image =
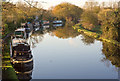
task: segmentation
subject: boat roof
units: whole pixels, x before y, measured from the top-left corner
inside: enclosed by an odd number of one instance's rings
[[[56,20],[52,22],[55,23],[59,23],[60,22],[61,24],[62,20]]]
[[[48,20],[43,20],[43,22],[48,22]]]
[[[14,31],[25,31],[25,28],[19,28]]]

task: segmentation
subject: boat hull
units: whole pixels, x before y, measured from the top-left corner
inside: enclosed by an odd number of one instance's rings
[[[16,63],[23,64],[23,63],[26,64],[32,62],[33,62],[33,56],[31,59],[22,61],[23,60],[19,60],[13,59],[11,56],[11,63],[14,64],[18,64]]]

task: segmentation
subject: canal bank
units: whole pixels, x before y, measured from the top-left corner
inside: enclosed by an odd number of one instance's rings
[[[73,26],[72,26],[74,30],[77,30],[79,32],[84,33],[84,34],[99,40],[107,42],[114,44],[118,46],[120,46],[120,43],[118,41],[110,39],[106,39],[101,36],[102,34],[101,33],[103,32],[94,32],[83,28],[79,22],[78,24],[77,24]]]
[[[1,65],[2,69],[2,79],[11,79],[9,80],[13,79],[12,80],[14,79],[15,81],[19,81],[14,68],[13,67],[12,63],[11,65],[11,61],[10,58],[11,60],[10,53],[10,46],[11,36],[13,33],[13,32],[8,34],[2,38],[2,49],[3,47],[2,52],[2,67]],[[31,32],[33,29],[33,28],[32,24],[30,24],[28,26],[30,29]]]
[[[8,79],[13,80],[14,78],[15,81],[19,81],[15,72],[15,70],[11,64],[10,59],[10,55],[9,46],[10,38],[7,38],[6,42],[3,43],[2,46],[3,47],[2,52],[2,67],[1,65],[2,69],[2,78],[3,80],[6,79],[4,80]]]

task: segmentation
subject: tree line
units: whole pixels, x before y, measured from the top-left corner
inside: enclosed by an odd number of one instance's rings
[[[31,22],[32,23],[36,17],[37,16],[38,16],[40,21],[42,19],[45,20],[52,20],[54,18],[51,12],[51,10],[46,10],[42,8],[39,8],[30,6],[26,3],[18,2],[15,4],[8,2],[2,2],[2,37],[3,37],[12,32],[17,28],[21,27],[21,23]]]
[[[81,8],[72,4],[65,2],[60,4],[56,6],[52,9],[52,13],[55,14],[53,15],[59,19],[63,19],[67,21],[72,21],[77,22],[79,19],[79,23],[81,23],[81,27],[83,27],[83,28],[91,31],[96,32],[101,34],[102,38],[115,40],[119,42],[120,42],[120,12],[119,5],[120,7],[120,2],[109,2],[109,4],[107,4],[104,2],[103,1],[101,6],[99,3],[92,0],[89,0],[85,3],[84,8]]]
[[[103,38],[112,39],[119,41],[120,41],[120,11],[118,5],[119,7],[119,2],[109,3],[109,7],[107,3],[107,6],[103,1],[102,5],[99,5],[99,3],[92,0],[90,0],[85,3],[84,8],[81,8],[70,3],[66,2],[64,2],[54,7],[49,8],[51,9],[46,10],[40,7],[40,8],[35,7],[31,6],[27,6],[29,5],[26,3],[19,2],[15,4],[14,4],[7,2],[3,2],[2,14],[3,30],[4,34],[3,36],[9,33],[14,30],[18,27],[20,27],[20,24],[27,21],[32,22],[35,18],[37,15],[39,18],[39,20],[47,20],[51,21],[56,20],[62,20],[67,22],[71,22],[77,23],[77,22],[81,23],[81,26],[86,29],[92,31],[97,32],[101,32]]]

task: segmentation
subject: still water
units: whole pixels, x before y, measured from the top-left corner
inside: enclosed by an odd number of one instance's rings
[[[32,75],[32,79],[118,79],[118,67],[115,66],[115,62],[114,65],[113,65],[109,59],[109,57],[105,57],[109,54],[111,54],[112,53],[108,49],[113,50],[111,45],[107,44],[106,44],[102,42],[86,36],[85,35],[76,33],[76,35],[74,35],[75,33],[75,31],[68,29],[66,27],[64,28],[58,29],[50,32],[39,34],[32,35],[34,40],[31,39],[31,41],[35,42],[32,50],[34,59],[33,70]],[[111,60],[113,58],[111,57],[110,57]],[[115,52],[114,52],[115,54],[117,53]],[[106,51],[107,48],[107,53]],[[118,63],[117,65],[119,65]],[[118,50],[117,51],[118,53]]]

